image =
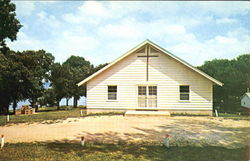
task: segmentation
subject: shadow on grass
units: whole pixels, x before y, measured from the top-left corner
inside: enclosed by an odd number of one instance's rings
[[[148,144],[144,143],[136,144],[101,144],[96,143],[92,144],[88,144],[84,147],[82,147],[78,144],[70,144],[70,150],[76,152],[80,157],[83,153],[87,154],[97,152],[107,153],[107,155],[112,155],[112,153],[122,152],[123,155],[131,155],[135,158],[139,158],[141,157],[150,160],[176,160],[180,161],[195,160],[199,161],[201,160],[205,161],[206,160],[243,160],[244,156],[244,149],[242,148],[228,149],[224,147],[210,146],[201,147],[193,146],[187,146],[181,147],[175,146],[168,149],[163,146],[159,144]],[[69,144],[51,143],[46,145],[49,150],[55,151],[59,151],[64,153],[68,153],[69,148]]]
[[[245,148],[237,148],[231,149],[223,147],[213,146],[173,146],[168,149],[160,144],[158,143],[149,143],[117,144],[113,144],[93,142],[87,142],[83,148],[79,143],[73,143],[67,142],[67,139],[62,141],[41,143],[28,143],[8,144],[4,150],[0,151],[0,156],[5,160],[18,158],[18,160],[75,160],[143,160],[166,161],[209,161],[222,161],[227,160],[234,161],[246,160],[245,152]]]

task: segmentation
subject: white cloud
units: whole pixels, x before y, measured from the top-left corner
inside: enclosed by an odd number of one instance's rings
[[[38,18],[37,22],[38,21],[43,24],[47,26],[48,27],[52,28],[56,28],[61,27],[61,23],[55,16],[51,15],[50,15],[46,12],[44,11],[42,11],[37,14]]]
[[[24,50],[31,49],[36,50],[42,48],[51,53],[56,57],[56,61],[64,62],[71,54],[82,56],[89,60],[96,65],[114,60],[119,56],[132,48],[139,43],[147,39],[154,41],[174,54],[194,65],[199,65],[205,60],[216,58],[232,58],[240,54],[250,52],[250,45],[249,30],[242,28],[235,29],[224,33],[220,33],[212,37],[207,38],[207,40],[199,38],[190,30],[200,25],[213,24],[221,25],[226,24],[240,23],[240,19],[229,17],[233,15],[243,15],[250,11],[248,3],[242,2],[183,2],[133,2],[113,1],[109,2],[89,1],[85,1],[73,11],[64,12],[58,16],[41,9],[36,11],[34,15],[36,16],[35,22],[42,26],[46,26],[54,34],[50,35],[46,35],[47,39],[43,40],[39,39],[35,34],[44,34],[42,33],[27,33],[23,31],[32,30],[33,23],[25,22],[26,29],[21,30],[18,35],[18,40],[9,44],[13,49],[20,50]],[[26,13],[23,10],[23,15],[30,15],[34,9]],[[57,3],[52,4],[57,6]]]
[[[98,42],[95,38],[88,36],[81,35],[77,35],[73,33],[69,32],[65,31],[67,32],[63,32],[61,37],[57,39],[54,43],[54,48],[57,50],[54,52],[58,53],[58,61],[64,61],[71,55],[75,55],[82,56],[88,59],[93,53],[94,52],[93,49],[96,49],[98,46]]]
[[[181,14],[191,14],[196,16],[197,17],[201,16],[214,15],[226,16],[239,15],[237,14],[243,15],[249,13],[250,9],[250,7],[249,2],[237,2],[233,1],[229,2],[221,1],[203,1],[199,2],[185,1],[187,2],[179,1],[171,1],[163,2],[165,1],[155,2],[150,1],[144,2],[128,2],[114,1],[109,3],[108,7],[109,11],[118,14],[127,15],[128,13],[132,13],[145,12],[153,14],[162,15],[163,17],[167,15],[176,16],[176,14],[180,15]]]
[[[112,24],[108,24],[103,26],[99,28],[98,29],[98,34],[102,37],[111,38],[124,39],[136,37],[141,37],[143,33],[140,31],[142,31],[141,27],[142,27],[140,23],[138,23],[133,19],[123,19],[121,22]]]
[[[30,16],[33,12],[35,9],[35,2],[33,1],[13,1],[13,2],[16,6],[16,10],[17,16]]]
[[[200,10],[204,12],[205,13],[216,14],[222,16],[229,16],[236,15],[238,14],[243,15],[249,12],[250,8],[249,2],[240,2],[234,1],[230,2],[216,1],[211,1],[207,2],[194,2],[195,4],[197,3]]]
[[[114,15],[111,15],[109,10],[105,7],[104,6],[102,2],[92,1],[85,1],[82,5],[78,7],[75,13],[67,13],[63,15],[63,19],[67,22],[75,24],[85,23],[86,24],[97,24],[101,21],[105,20],[106,18],[110,18]]]
[[[86,1],[83,5],[78,8],[80,12],[84,14],[85,15],[89,16],[104,17],[110,16],[108,10],[103,6],[102,2],[92,1]]]
[[[230,24],[235,23],[238,21],[236,19],[228,18],[222,18],[220,19],[216,19],[216,23],[219,24]]]
[[[53,54],[58,62],[62,62],[66,60],[71,55],[77,55],[82,56],[88,59],[88,58],[92,58],[91,61],[95,61],[95,57],[90,57],[94,54],[93,48],[94,50],[98,46],[98,42],[94,38],[86,36],[77,35],[73,33],[69,32],[63,32],[61,36],[54,39],[46,40],[40,40],[32,38],[33,37],[22,32],[19,32],[17,36],[17,41],[12,42],[8,41],[7,42],[8,46],[12,49],[20,51],[27,50],[36,50],[43,49]]]
[[[43,44],[45,44],[45,42],[38,40],[35,39],[31,37],[24,33],[25,32],[20,31],[17,35],[17,40],[13,42],[7,41],[8,46],[12,49],[20,51],[25,50],[38,50],[43,48]]]
[[[224,36],[220,35],[216,36],[213,38],[209,40],[202,42],[203,41],[198,41],[182,42],[172,46],[168,49],[171,51],[175,54],[178,54],[180,57],[194,65],[201,65],[205,60],[209,60],[217,58],[219,59],[222,58],[226,58],[231,59],[236,57],[237,55],[242,54],[250,53],[250,36],[243,36],[247,33],[243,32],[238,32],[238,35],[233,34],[229,32],[228,34]]]

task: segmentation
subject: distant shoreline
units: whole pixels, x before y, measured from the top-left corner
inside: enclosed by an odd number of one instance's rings
[[[21,105],[30,105],[30,102],[27,100],[29,99],[23,101],[19,101],[17,104],[17,108],[15,109],[19,109],[23,106]],[[86,97],[82,96],[78,101],[78,105],[86,105]],[[60,102],[60,106],[65,106],[66,104],[66,98],[63,98]],[[68,104],[72,106],[73,104],[73,98],[71,98],[68,103]],[[12,105],[12,103],[9,107],[10,110],[13,110]]]

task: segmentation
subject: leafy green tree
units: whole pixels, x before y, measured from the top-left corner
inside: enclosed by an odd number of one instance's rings
[[[27,93],[23,87],[23,78],[26,76],[27,70],[21,63],[17,61],[17,56],[15,52],[11,51],[6,55],[0,54],[0,98],[0,107],[1,113],[8,113],[8,108],[9,104],[13,101],[13,105],[14,111],[16,106],[17,100],[20,100],[26,97],[27,97]]]
[[[6,54],[9,49],[6,45],[6,41],[5,43],[6,38],[10,39],[12,41],[16,40],[16,36],[18,32],[21,27],[21,25],[19,21],[16,18],[15,10],[16,8],[14,4],[9,1],[11,0],[0,0],[0,53]]]
[[[90,62],[86,60],[82,57],[76,56],[72,56],[66,60],[63,64],[63,66],[66,66],[69,70],[70,74],[70,78],[68,79],[70,87],[70,90],[66,93],[68,93],[68,96],[72,96],[74,97],[73,106],[76,107],[77,107],[77,100],[79,100],[80,96],[86,96],[86,87],[83,86],[79,87],[77,86],[77,82],[78,83],[90,75],[93,67]]]
[[[59,104],[62,98],[67,97],[69,95],[68,92],[69,88],[67,87],[69,86],[68,83],[69,82],[68,79],[69,79],[71,75],[69,71],[67,66],[64,66],[59,63],[55,63],[53,66],[51,73],[50,79],[54,93],[57,104],[57,108],[59,111],[60,107],[60,104]]]
[[[28,51],[18,52],[10,51],[6,54],[0,54],[0,96],[0,113],[8,113],[8,108],[10,103],[13,102],[13,107],[15,111],[16,103],[17,102],[24,99],[28,99],[32,100],[33,108],[36,103],[39,96],[41,96],[44,89],[43,83],[45,82],[49,74],[51,64],[53,64],[54,58],[51,54],[41,50],[38,51]]]
[[[12,80],[12,75],[8,75],[13,73],[9,72],[11,71],[10,67],[11,63],[3,54],[0,54],[0,114],[7,114],[8,112],[8,107],[11,101],[11,95],[10,91],[11,89],[9,88],[10,82],[8,81],[9,79]]]
[[[215,59],[211,61],[206,61],[202,66],[198,67],[198,68],[202,70],[211,76],[219,80],[225,84],[221,87],[217,86],[214,87],[214,107],[220,107],[221,112],[222,111],[231,112],[241,111],[240,103],[240,99],[246,90],[246,89],[250,87],[250,78],[249,80],[250,72],[250,54],[244,54],[246,55],[241,55],[236,59],[231,60],[223,59]]]
[[[48,80],[52,66],[54,63],[54,58],[51,53],[47,53],[43,50],[40,50],[36,51],[25,51],[16,53],[21,56],[19,61],[29,70],[27,80],[29,87],[26,89],[29,90],[29,97],[28,97],[31,103],[32,107],[38,108],[37,104],[38,98],[42,96],[43,91],[45,90],[44,85],[43,85],[45,81],[49,81]]]
[[[91,74],[92,74],[98,71],[103,68],[107,65],[109,64],[107,63],[103,63],[105,64],[100,64],[97,66],[93,68],[92,67]]]
[[[57,104],[54,90],[53,88],[49,88],[45,90],[40,98],[38,98],[38,101],[41,106],[52,107],[56,105]]]

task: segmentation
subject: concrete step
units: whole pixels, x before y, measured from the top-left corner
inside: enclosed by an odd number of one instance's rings
[[[170,116],[170,113],[167,111],[126,111],[125,114],[125,116]]]

